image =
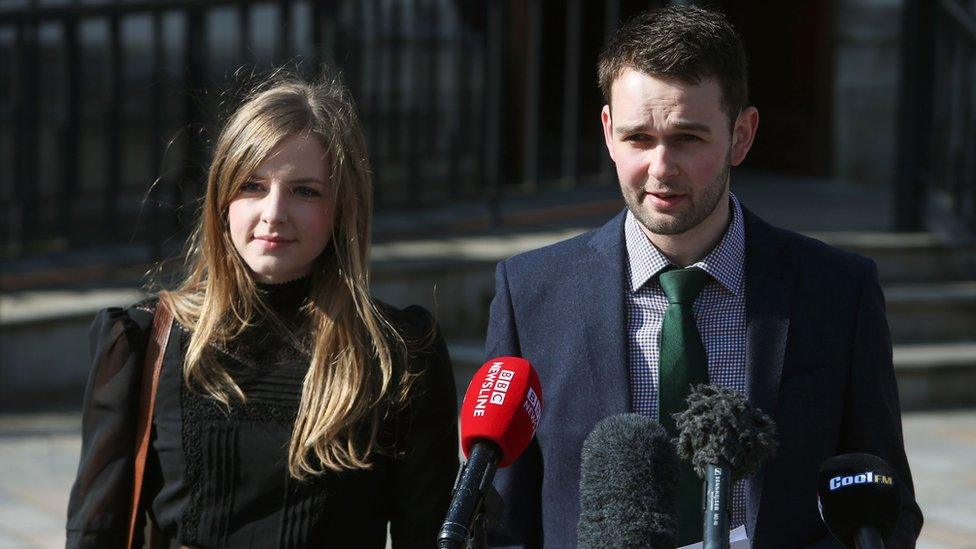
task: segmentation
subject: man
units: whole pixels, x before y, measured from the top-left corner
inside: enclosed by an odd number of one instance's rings
[[[750,148],[758,126],[758,110],[747,105],[746,61],[743,46],[723,15],[695,7],[672,7],[643,14],[619,29],[599,59],[599,77],[606,102],[601,114],[606,144],[615,166],[627,208],[602,228],[557,244],[510,258],[498,265],[487,340],[487,356],[519,355],[533,362],[541,378],[546,405],[534,442],[512,467],[500,471],[495,482],[507,506],[491,537],[494,545],[573,547],[579,515],[580,452],[583,440],[602,417],[627,412],[646,414],[673,430],[671,414],[680,410],[691,382],[706,381],[737,389],[777,422],[779,450],[756,474],[734,486],[732,526],[746,525],[748,536],[757,547],[836,546],[818,516],[815,493],[818,467],[826,458],[846,452],[877,454],[893,466],[903,493],[898,530],[888,541],[888,547],[913,547],[922,523],[903,446],[898,398],[882,295],[873,261],[768,225],[745,208],[729,191],[730,167],[740,165]],[[701,489],[679,480],[679,545],[701,539],[700,492],[688,513],[688,494]],[[694,315],[691,331],[675,337],[673,308],[687,304],[683,314]]]

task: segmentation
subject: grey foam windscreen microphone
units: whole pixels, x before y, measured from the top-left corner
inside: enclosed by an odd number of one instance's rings
[[[704,477],[707,465],[725,461],[731,467],[733,482],[755,473],[766,458],[774,454],[777,445],[775,424],[771,418],[750,403],[746,397],[728,388],[703,384],[695,387],[687,399],[688,409],[674,416],[679,433],[677,451],[680,458],[690,460],[697,473]]]
[[[584,441],[581,457],[580,500],[581,511],[578,533],[578,548],[674,548],[677,525],[676,503],[677,460],[673,444],[663,427],[649,418],[635,414],[622,414],[605,418],[598,423]]]
[[[704,548],[709,549],[721,549],[729,546],[728,536],[731,519],[731,491],[733,482],[755,473],[763,461],[774,452],[776,445],[775,425],[771,418],[756,408],[743,396],[730,389],[714,385],[697,385],[687,399],[688,409],[674,416],[679,433],[677,451],[681,459],[690,460],[695,470],[705,481],[703,520]]]

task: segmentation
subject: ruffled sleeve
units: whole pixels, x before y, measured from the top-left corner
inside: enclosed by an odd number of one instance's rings
[[[82,444],[79,466],[70,496],[67,514],[67,548],[98,547],[125,547],[132,485],[132,473],[143,357],[152,318],[150,310],[134,307],[128,309],[114,308],[104,309],[97,314],[90,331],[90,372],[83,401]]]
[[[459,464],[458,459],[457,408],[454,376],[445,342],[432,316],[421,307],[413,306],[402,311],[408,327],[405,334],[410,352],[409,371],[416,376],[410,390],[408,404],[399,415],[396,438],[397,445],[394,469],[394,507],[390,530],[394,548],[433,547],[437,533],[446,515]]]

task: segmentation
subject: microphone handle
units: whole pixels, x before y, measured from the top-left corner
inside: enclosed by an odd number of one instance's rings
[[[717,464],[707,464],[706,469],[705,482],[704,487],[705,491],[703,517],[703,549],[729,549],[729,537],[731,493],[731,468],[727,462],[723,461]]]
[[[477,514],[481,511],[484,496],[491,486],[501,452],[495,444],[487,441],[478,441],[473,446],[469,458],[463,467],[456,482],[452,501],[438,537],[438,548],[443,549],[460,549],[465,547],[471,537]]]
[[[879,530],[872,526],[863,526],[857,529],[855,540],[855,547],[858,549],[884,549],[885,546]]]

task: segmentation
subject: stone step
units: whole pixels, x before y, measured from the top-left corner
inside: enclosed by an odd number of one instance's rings
[[[417,303],[429,308],[440,321],[446,334],[451,336],[476,337],[483,335],[486,328],[488,306],[493,296],[493,280],[494,258],[476,258],[459,254],[456,258],[425,259],[404,257],[382,261],[373,272],[373,292],[378,298],[399,306]],[[958,340],[976,332],[976,281],[957,281],[953,282],[907,284],[886,284],[885,291],[892,334],[894,342],[916,342]],[[4,295],[0,301],[0,322],[7,330],[26,325],[69,322],[76,317],[87,322],[100,307],[132,303],[144,295],[136,289],[104,289],[84,290],[45,290],[16,292]]]
[[[484,234],[450,238],[423,239],[374,245],[372,293],[380,299],[400,307],[415,303],[425,306],[436,315],[449,341],[485,337],[488,307],[494,292],[493,268],[500,259],[576,235],[584,228],[560,228],[547,230]],[[65,392],[62,387],[82,387],[87,373],[88,348],[87,331],[94,313],[103,306],[121,306],[136,301],[143,295],[130,285],[116,289],[38,290],[8,291],[0,294],[0,408],[24,405],[49,397],[55,407],[77,405],[81,389]],[[926,284],[886,283],[889,317],[895,344],[969,340],[976,332],[976,282],[966,280]],[[922,235],[906,239],[862,233],[831,233],[821,236],[835,244],[861,251],[887,249],[895,256],[923,251],[937,246],[930,237]]]
[[[976,341],[959,341],[935,344],[920,344],[894,345],[893,357],[902,411],[976,406]],[[449,349],[454,367],[459,403],[463,400],[464,393],[474,373],[484,360],[484,341],[476,339],[462,339],[449,343]]]
[[[484,332],[487,319],[484,313],[493,295],[493,270],[497,261],[515,254],[574,236],[584,229],[571,228],[513,235],[477,235],[459,238],[422,240],[377,246],[374,252],[374,293],[382,299],[398,305],[417,302],[435,311],[448,335],[465,337],[480,337]],[[827,232],[809,234],[832,245],[871,257],[878,263],[879,274],[886,291],[894,341],[901,342],[941,341],[964,338],[976,331],[976,274],[969,262],[972,256],[951,248],[939,237],[930,233]]]
[[[472,338],[484,337],[487,326],[487,312],[494,293],[494,270],[497,262],[510,256],[569,238],[583,232],[582,227],[506,234],[494,234],[419,240],[378,245],[372,250],[373,266],[371,290],[377,298],[397,306],[419,304],[429,309],[438,319],[445,334],[451,339],[459,337]]]
[[[893,340],[897,343],[914,343],[937,342],[964,340],[976,336],[976,281],[961,281],[923,284],[891,285],[884,287],[887,304],[887,313]]]
[[[894,346],[894,360],[902,408],[904,410],[943,408],[970,407],[976,405],[976,340],[930,344],[932,343]]]
[[[931,233],[914,233],[834,231],[807,233],[812,237],[839,248],[872,258],[878,265],[879,277],[884,284],[899,283],[955,281],[970,279],[976,276],[973,259],[976,255],[973,250],[964,250],[952,246],[941,236]]]
[[[94,312],[101,307],[130,303],[138,300],[142,294],[132,290],[103,290],[78,293],[62,292],[55,295],[21,295],[14,301],[7,295],[0,300],[3,321],[0,335],[0,410],[28,409],[42,403],[41,409],[73,409],[80,404],[81,392],[88,373],[88,329]],[[971,329],[955,341],[908,343],[895,344],[894,355],[905,409],[916,409],[940,406],[976,404],[976,353],[975,330]],[[491,277],[482,270],[470,275],[478,284],[457,279],[437,289],[441,299],[432,306],[446,332],[456,371],[459,399],[469,379],[484,358],[483,323],[491,293]],[[953,299],[963,300],[973,307],[976,282],[951,286],[956,292],[911,286],[897,287],[889,291],[889,315],[894,333],[915,329],[910,338],[902,334],[901,340],[933,336],[931,324],[939,325],[947,311],[954,310]],[[466,330],[448,329],[443,301],[464,299],[482,303],[468,313]],[[955,312],[956,322],[968,326],[976,322],[976,316],[963,310]],[[454,318],[462,318],[456,311],[464,307],[452,307]],[[959,333],[966,332],[957,325],[947,326]],[[449,333],[469,331],[475,335],[466,336]],[[471,289],[480,283],[481,293]],[[944,339],[945,332],[934,335]],[[404,295],[413,293],[406,287]]]
[[[479,337],[484,334],[487,326],[487,310],[494,293],[493,262],[450,264],[428,263],[421,269],[407,274],[402,270],[377,274],[374,278],[374,294],[381,299],[400,306],[412,303],[418,303],[430,309],[439,320],[446,334],[456,337]],[[893,341],[899,343],[937,342],[964,339],[976,333],[976,281],[964,280],[938,283],[885,284],[884,289]]]

